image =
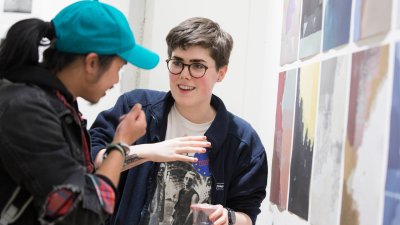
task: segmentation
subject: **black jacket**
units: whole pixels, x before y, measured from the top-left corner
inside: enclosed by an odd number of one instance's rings
[[[62,94],[69,105],[78,111],[76,102],[56,76],[39,67],[26,67],[9,72],[6,77],[10,82],[4,79],[0,81],[0,195],[0,210],[1,212],[17,186],[21,187],[22,193],[28,196],[33,196],[33,200],[19,219],[14,224],[21,224],[25,225],[51,222],[55,219],[49,219],[46,204],[50,192],[59,190],[64,188],[74,193],[75,199],[71,208],[65,214],[55,218],[56,224],[101,224],[108,215],[100,203],[96,188],[110,187],[114,195],[116,189],[108,179],[88,173],[84,161],[85,157],[82,148],[82,131],[80,122],[75,121],[72,111],[55,95],[56,91]],[[88,133],[84,131],[87,142],[90,146]]]

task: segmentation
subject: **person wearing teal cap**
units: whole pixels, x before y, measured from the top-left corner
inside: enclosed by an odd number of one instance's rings
[[[0,212],[0,224],[27,224],[102,224],[113,213],[117,194],[117,187],[120,177],[120,172],[126,162],[126,157],[131,148],[123,143],[132,143],[144,134],[147,126],[145,116],[139,103],[118,119],[115,135],[107,145],[103,163],[95,169],[91,156],[90,139],[84,121],[81,116],[76,99],[80,97],[94,104],[119,80],[119,71],[127,62],[144,69],[151,69],[159,63],[158,55],[137,44],[125,16],[114,7],[97,1],[80,1],[66,7],[50,22],[45,22],[39,19],[24,19],[12,25],[0,47]],[[161,161],[182,160],[192,160],[192,156],[183,158],[175,152],[150,151],[139,160],[134,151],[130,155],[129,162],[139,161],[144,162],[156,159]],[[38,48],[45,43],[46,37],[50,42],[40,61]],[[204,151],[200,148],[194,152]]]

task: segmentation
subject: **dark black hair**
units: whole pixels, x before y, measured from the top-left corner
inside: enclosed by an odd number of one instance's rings
[[[40,65],[54,73],[58,72],[71,63],[78,57],[83,57],[87,54],[80,54],[60,52],[53,47],[56,41],[54,29],[51,22],[46,22],[40,19],[34,18],[19,21],[12,25],[8,31],[5,39],[0,46],[0,78],[11,69],[26,65]],[[111,62],[115,55],[99,55],[100,67],[101,72],[107,69],[111,64]],[[39,46],[48,46],[43,55],[43,62],[39,63]],[[50,40],[46,43],[44,38]]]
[[[16,67],[23,65],[34,65],[38,64],[39,58],[38,49],[40,42],[44,36],[47,36],[50,27],[49,23],[47,23],[39,19],[30,19],[22,20],[14,24],[8,31],[5,40],[1,43],[0,50],[0,74],[3,74],[11,68]]]

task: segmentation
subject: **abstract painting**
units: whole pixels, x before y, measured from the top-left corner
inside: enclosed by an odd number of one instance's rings
[[[395,62],[393,83],[392,104],[391,116],[390,129],[390,135],[389,148],[387,170],[385,190],[384,210],[384,214],[383,225],[395,225],[400,224],[400,141],[399,137],[400,131],[400,45],[398,42],[396,45],[395,58]]]
[[[350,79],[350,55],[343,56],[332,58],[322,62],[321,69],[317,121],[316,138],[315,142],[312,175],[310,191],[310,222],[314,225],[337,225],[340,218],[340,199],[342,184],[342,178],[341,173],[343,166],[345,122],[347,114],[349,85]]]
[[[375,225],[380,223],[379,219],[382,211],[378,207],[383,200],[384,182],[385,171],[384,168],[385,156],[383,147],[387,139],[384,131],[388,129],[388,124],[383,122],[389,120],[389,105],[388,92],[389,88],[387,76],[388,68],[388,59],[389,45],[372,48],[359,52],[353,53],[352,60],[351,79],[346,139],[345,150],[345,158],[343,187],[342,198],[341,225]]]
[[[300,45],[299,58],[302,59],[312,56],[320,52],[321,38],[322,19],[323,1],[321,0],[303,0],[302,11],[301,25],[300,38]]]
[[[272,163],[271,185],[270,196],[270,201],[275,204],[276,204],[279,210],[287,209],[287,201],[289,177],[290,159],[291,155],[294,114],[296,87],[297,69],[293,69],[279,74],[278,94],[277,101],[276,113],[275,130],[274,147]]]
[[[301,67],[298,77],[296,95],[295,118],[294,127],[292,152],[290,172],[289,199],[288,210],[304,219],[308,219],[309,203],[309,197],[311,173],[315,134],[315,121],[317,109],[318,83],[318,79],[320,67],[320,63],[314,63]]]
[[[356,41],[360,40],[376,35],[386,32],[390,30],[391,23],[392,5],[392,0],[356,0],[355,5],[354,28],[354,40]]]
[[[350,35],[350,27],[351,17],[352,1],[350,0],[327,0],[324,4],[325,8],[324,13],[325,11],[324,20],[323,51],[328,51],[328,50],[348,43]]]
[[[282,65],[290,63],[296,61],[298,56],[298,46],[300,31],[300,14],[301,0],[285,0],[284,3],[283,17],[283,21],[281,39],[281,47],[280,64]]]

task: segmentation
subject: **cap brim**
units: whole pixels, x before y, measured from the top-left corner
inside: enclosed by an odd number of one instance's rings
[[[159,56],[155,53],[137,44],[136,44],[133,49],[130,50],[126,52],[118,54],[121,58],[134,65],[140,68],[145,69],[151,69],[158,65],[159,60]]]

